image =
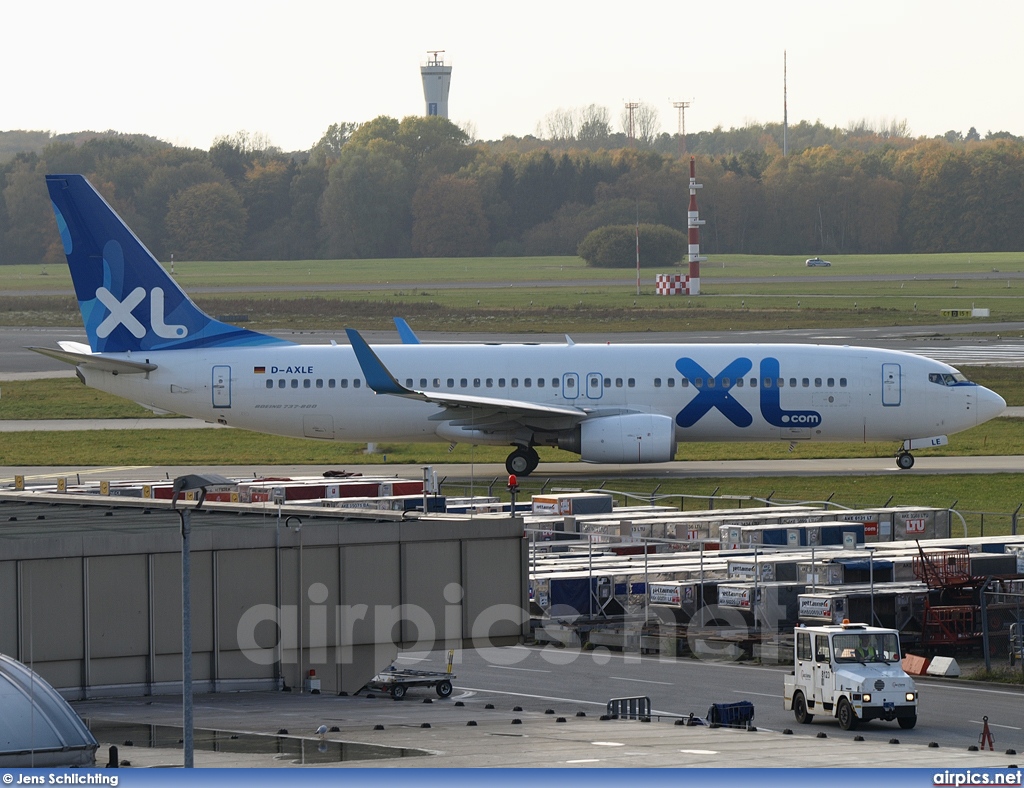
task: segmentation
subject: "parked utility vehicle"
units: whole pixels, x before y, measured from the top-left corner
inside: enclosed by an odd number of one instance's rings
[[[899,636],[896,630],[845,622],[841,625],[800,626],[795,631],[794,670],[784,680],[784,706],[793,711],[798,723],[809,723],[817,712],[837,717],[842,730],[853,730],[861,722],[875,719],[896,720],[903,729],[913,729],[917,720],[918,694],[913,680],[902,670]]]

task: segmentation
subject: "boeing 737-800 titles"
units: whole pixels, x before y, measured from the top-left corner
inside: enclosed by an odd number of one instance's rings
[[[349,344],[302,345],[218,321],[197,307],[82,175],[50,175],[46,180],[90,345],[61,341],[59,349],[34,349],[74,365],[86,385],[165,411],[265,433],[346,442],[457,442],[513,446],[506,463],[509,472],[526,476],[538,466],[537,446],[557,446],[594,463],[654,463],[674,460],[680,441],[901,441],[896,461],[902,469],[913,466],[912,449],[946,444],[948,436],[998,416],[1006,406],[1000,395],[971,382],[949,365],[908,353],[870,348],[791,344],[575,344],[422,344],[402,322],[402,344],[370,347],[356,330],[347,329]]]

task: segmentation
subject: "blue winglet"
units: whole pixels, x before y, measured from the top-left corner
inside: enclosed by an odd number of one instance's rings
[[[408,389],[400,385],[387,369],[383,363],[357,331],[346,327],[346,332],[368,386],[376,393],[404,395],[411,393]]]
[[[421,344],[420,340],[404,318],[396,317],[393,318],[401,340],[403,344]]]

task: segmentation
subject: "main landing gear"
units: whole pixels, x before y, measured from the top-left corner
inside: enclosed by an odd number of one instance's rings
[[[900,451],[896,456],[897,467],[903,470],[907,470],[913,467],[915,462],[915,458],[910,452],[904,451]]]
[[[506,469],[509,474],[524,477],[529,475],[536,469],[539,464],[539,456],[534,448],[520,446],[513,451],[506,459]]]

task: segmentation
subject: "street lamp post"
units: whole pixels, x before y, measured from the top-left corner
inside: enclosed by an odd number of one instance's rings
[[[298,553],[298,594],[297,598],[298,652],[298,690],[300,694],[304,691],[303,633],[303,608],[304,604],[303,591],[302,552],[302,538],[301,534],[302,522],[300,517],[293,515],[286,518],[285,523],[286,528],[294,528],[298,537],[299,548]],[[296,521],[296,525],[292,526],[292,521]]]
[[[177,503],[181,492],[188,490],[199,490],[200,494],[193,509],[199,509],[203,504],[208,486],[216,484],[231,484],[230,480],[222,476],[191,474],[175,478],[172,490],[172,508],[179,515],[182,540],[182,666],[183,732],[184,768],[193,768],[194,762],[192,671],[191,592],[191,573],[190,550],[191,525],[190,520],[191,510],[187,508],[177,509]]]
[[[869,581],[870,607],[871,619],[869,623],[870,626],[875,626],[874,591],[873,568],[873,553],[876,548],[872,547],[866,547],[869,554]]]

